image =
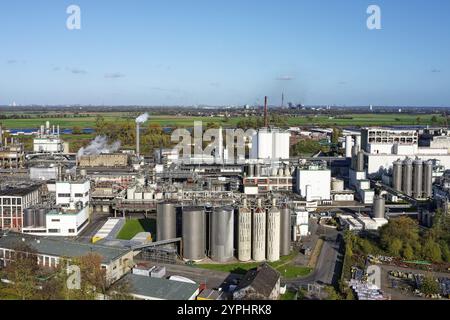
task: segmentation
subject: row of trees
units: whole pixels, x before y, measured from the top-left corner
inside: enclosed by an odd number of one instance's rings
[[[33,249],[24,244],[18,244],[15,248],[15,257],[14,261],[8,262],[7,266],[0,271],[0,277],[9,281],[7,285],[3,284],[0,288],[0,296],[12,299],[31,300],[93,300],[97,298],[99,294],[106,295],[111,299],[130,299],[128,284],[121,281],[111,286],[107,283],[105,271],[101,266],[102,258],[99,254],[92,253],[70,260],[70,265],[79,267],[81,279],[79,288],[74,289],[68,288],[68,282],[71,282],[71,274],[67,272],[67,259],[56,267],[51,269],[46,269],[38,265],[36,253]]]
[[[136,124],[132,119],[122,123],[107,122],[102,115],[98,115],[96,119],[95,130],[98,135],[105,135],[112,141],[121,141],[122,146],[134,148],[136,139]],[[154,150],[161,147],[166,147],[171,146],[170,135],[164,132],[161,126],[158,124],[151,123],[144,127],[140,137],[141,145],[141,153],[150,153]]]

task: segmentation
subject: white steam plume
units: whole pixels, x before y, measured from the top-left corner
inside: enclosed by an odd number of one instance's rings
[[[144,123],[148,120],[149,116],[149,114],[147,113],[145,113],[136,118],[136,123],[140,124]]]
[[[104,153],[113,153],[119,150],[119,149],[121,145],[120,141],[116,141],[111,144],[108,144],[108,140],[106,136],[97,136],[87,147],[83,147],[79,149],[78,154],[77,152],[78,157],[89,155],[96,155]]]

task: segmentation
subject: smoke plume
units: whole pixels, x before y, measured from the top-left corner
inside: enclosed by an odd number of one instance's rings
[[[120,141],[116,141],[112,144],[108,144],[108,140],[106,136],[97,136],[87,147],[83,147],[79,149],[78,153],[78,157],[90,155],[96,155],[104,153],[113,153],[119,150],[119,149],[121,145]]]
[[[136,118],[136,123],[140,124],[144,123],[148,120],[149,116],[149,114],[147,113],[145,113]]]

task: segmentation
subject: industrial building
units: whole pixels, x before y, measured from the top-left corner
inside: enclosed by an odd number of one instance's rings
[[[7,230],[22,231],[24,220],[24,210],[41,202],[41,184],[25,184],[18,184],[14,186],[6,186],[0,185],[0,230]]]
[[[304,165],[297,168],[297,179],[296,192],[307,201],[316,201],[331,200],[331,172],[326,163],[320,162],[315,163],[309,163]]]
[[[38,265],[48,268],[55,268],[63,261],[91,254],[99,254],[102,258],[101,266],[106,271],[106,279],[108,283],[115,282],[131,270],[133,263],[133,252],[127,249],[108,246],[102,246],[77,242],[44,237],[38,237],[11,232],[0,232],[0,265],[3,267],[8,265],[14,258],[16,249],[18,244],[24,243],[32,248],[36,253]]]
[[[130,157],[128,154],[120,153],[115,153],[111,154],[107,153],[109,154],[85,155],[78,158],[78,165],[83,168],[96,167],[127,167],[130,163]]]
[[[48,120],[45,125],[41,125],[41,126],[36,136],[33,140],[33,151],[36,153],[69,153],[68,143],[64,143],[60,136],[60,130],[59,125],[55,128],[54,124],[51,128]]]
[[[280,274],[266,263],[263,264],[254,269],[249,270],[242,279],[233,293],[233,299],[238,300],[278,300],[280,293]]]

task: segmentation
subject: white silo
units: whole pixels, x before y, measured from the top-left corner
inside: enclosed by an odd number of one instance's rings
[[[272,262],[280,260],[280,210],[276,206],[276,201],[274,198],[274,202],[272,208],[268,211],[267,218],[267,260]]]
[[[251,260],[251,246],[252,248],[251,240],[251,236],[252,230],[251,226],[252,218],[251,210],[247,206],[247,202],[244,198],[243,205],[240,209],[239,207],[238,218],[238,260],[245,262]]]
[[[345,139],[345,150],[346,158],[351,158],[352,156],[352,147],[353,143],[352,141],[352,137],[351,135],[347,135]]]
[[[258,204],[253,214],[252,225],[252,237],[253,239],[252,244],[253,260],[258,261],[265,261],[266,241],[266,210],[262,207],[262,203],[261,199],[258,199]]]

